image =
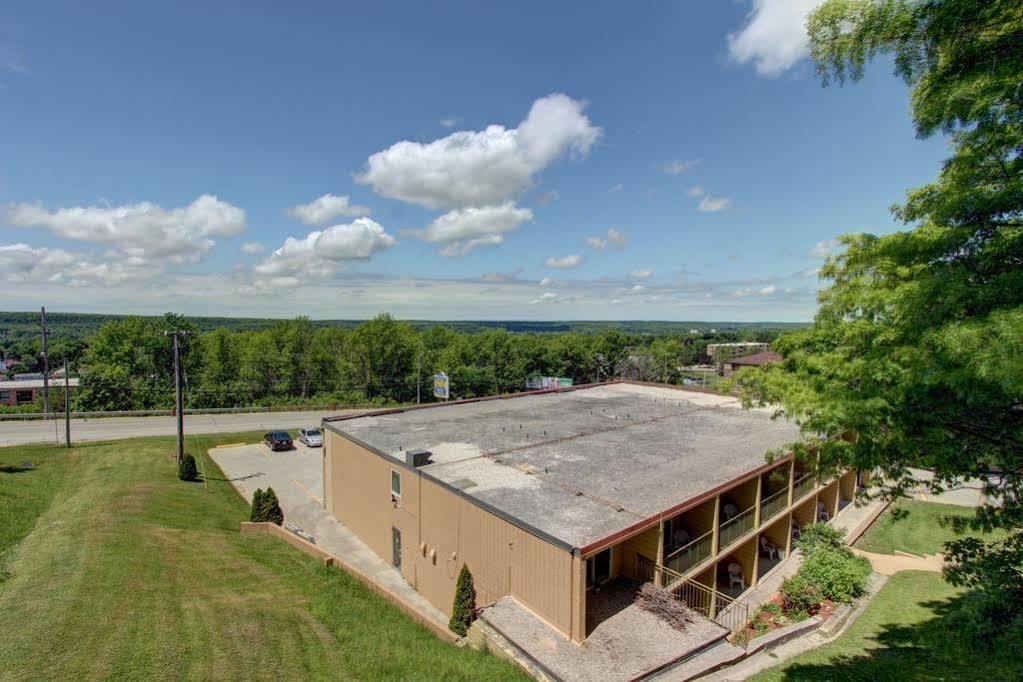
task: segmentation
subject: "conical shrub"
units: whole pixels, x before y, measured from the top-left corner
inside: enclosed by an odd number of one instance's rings
[[[476,596],[473,577],[467,566],[463,564],[457,580],[452,613],[449,623],[449,629],[461,636],[466,636],[470,625],[475,618],[475,604]]]

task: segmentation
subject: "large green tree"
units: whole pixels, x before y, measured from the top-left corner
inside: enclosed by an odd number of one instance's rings
[[[893,56],[896,73],[910,86],[913,121],[920,138],[944,132],[952,150],[934,182],[913,190],[893,212],[908,228],[885,236],[862,234],[844,236],[844,251],[830,259],[820,273],[829,286],[822,291],[813,328],[784,336],[775,346],[787,358],[781,367],[741,378],[751,402],[776,402],[801,425],[805,441],[800,450],[818,450],[824,471],[838,467],[879,468],[895,483],[883,492],[897,494],[913,481],[908,466],[926,466],[935,470],[934,489],[948,488],[966,478],[996,471],[986,491],[992,503],[979,509],[969,525],[975,530],[1008,529],[1008,539],[991,543],[967,537],[948,546],[950,580],[1023,601],[1023,314],[1023,3],[1015,0],[828,0],[811,15],[807,24],[814,61],[825,84],[860,79],[868,62],[877,55]]]

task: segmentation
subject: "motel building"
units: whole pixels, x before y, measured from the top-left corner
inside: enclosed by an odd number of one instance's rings
[[[479,608],[493,605],[522,610],[574,643],[582,643],[604,620],[612,617],[646,580],[667,588],[701,614],[730,630],[744,625],[727,620],[738,596],[751,589],[791,551],[799,528],[818,519],[829,520],[853,500],[858,484],[854,471],[833,480],[819,481],[781,448],[799,438],[797,428],[763,410],[745,410],[731,397],[626,381],[400,409],[324,420],[324,507],[393,567],[436,608],[450,615],[458,573],[464,563],[473,574]],[[780,451],[769,464],[767,451]]]

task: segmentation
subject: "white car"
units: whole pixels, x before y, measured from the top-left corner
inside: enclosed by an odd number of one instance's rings
[[[304,428],[299,430],[299,441],[310,447],[323,447],[323,435],[321,429],[317,428]]]

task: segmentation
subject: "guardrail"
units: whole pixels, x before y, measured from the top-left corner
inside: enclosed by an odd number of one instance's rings
[[[710,556],[712,551],[713,539],[713,529],[698,538],[690,542],[666,556],[663,563],[666,568],[681,574]]]
[[[795,481],[793,488],[793,501],[797,500],[808,494],[810,492],[816,487],[816,481],[812,473],[807,473]]]
[[[765,498],[761,503],[761,524],[772,518],[786,508],[788,504],[788,489],[785,488]]]
[[[749,609],[748,604],[736,600],[706,585],[679,575],[662,567],[662,580],[666,590],[691,609],[711,620],[733,633],[742,633],[746,628],[749,618]],[[744,641],[737,641],[741,644],[745,646]]]
[[[755,524],[755,505],[754,505],[730,519],[721,523],[719,531],[719,548],[724,549],[738,538],[754,528]]]

